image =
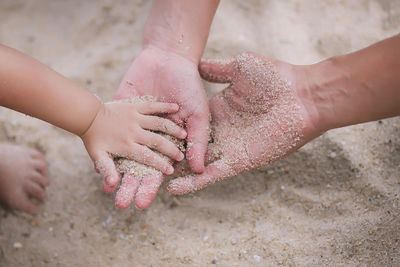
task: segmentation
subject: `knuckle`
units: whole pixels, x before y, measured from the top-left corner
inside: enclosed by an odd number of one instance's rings
[[[156,119],[155,117],[155,122],[154,122],[156,126],[159,130],[162,130],[165,124],[163,120],[162,119],[157,117]]]
[[[183,130],[183,129],[176,125],[173,125],[172,130],[174,133],[175,134],[180,134],[181,130]]]
[[[143,152],[143,159],[145,162],[149,162],[154,160],[154,154],[150,149],[146,148],[145,148]]]
[[[142,120],[141,114],[137,113],[136,110],[133,110],[130,112],[129,119],[135,122],[141,122]]]
[[[162,137],[158,136],[154,138],[154,143],[158,148],[163,146],[164,145],[164,141]]]
[[[160,146],[160,144],[156,142],[153,142],[151,145],[153,149],[158,149]]]
[[[170,126],[168,122],[164,122],[166,123],[162,123],[161,127],[160,127],[162,131],[166,132],[170,132],[171,127]]]
[[[133,137],[137,137],[135,136],[139,135],[140,131],[140,127],[137,126],[137,125],[133,125],[129,127],[128,130],[133,136]]]
[[[147,102],[149,103],[145,103],[148,108],[152,109],[156,109],[157,107],[157,102]]]

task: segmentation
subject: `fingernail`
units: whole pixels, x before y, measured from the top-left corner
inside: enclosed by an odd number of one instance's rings
[[[114,181],[112,180],[114,180],[112,176],[108,176],[106,179],[106,183],[107,185],[112,187],[113,185],[114,187]]]
[[[186,138],[187,134],[188,133],[184,130],[182,130],[180,136],[181,134],[181,138],[183,139]]]
[[[167,174],[170,175],[174,173],[174,168],[172,166],[168,166],[167,170]]]
[[[177,157],[177,161],[182,161],[184,158],[184,154],[182,153],[180,153],[178,159]]]

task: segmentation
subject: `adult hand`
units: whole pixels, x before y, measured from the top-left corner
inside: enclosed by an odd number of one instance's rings
[[[125,75],[115,96],[115,99],[121,99],[130,98],[134,96],[151,95],[155,97],[158,101],[172,103],[177,103],[180,107],[178,112],[167,117],[178,124],[186,127],[187,133],[187,146],[186,157],[193,172],[202,172],[204,168],[204,157],[208,141],[209,123],[209,112],[207,98],[202,85],[198,69],[195,63],[178,54],[170,52],[151,46],[147,46],[140,54],[133,63]],[[115,201],[118,207],[125,208],[129,206],[134,199],[137,207],[141,209],[148,208],[155,196],[165,176],[157,176],[159,177],[149,176],[144,178],[140,181],[135,177],[131,175],[130,177],[122,177],[122,182]],[[103,183],[103,189],[107,192],[112,193],[118,188],[119,180],[115,183],[111,184]]]
[[[400,75],[400,52],[397,48],[400,44],[400,35],[396,35],[361,50],[345,55],[333,57],[313,65],[303,66],[295,66],[253,54],[244,54],[229,62],[224,63],[212,62],[205,62],[200,65],[200,72],[205,79],[216,82],[231,83],[229,87],[211,100],[210,107],[213,117],[214,145],[209,147],[208,155],[212,162],[201,175],[192,175],[173,180],[169,186],[169,192],[176,194],[182,194],[199,189],[218,180],[249,170],[254,169],[278,159],[294,151],[304,144],[327,130],[400,115]]]
[[[230,83],[229,87],[211,99],[210,106],[212,117],[213,143],[209,144],[206,161],[211,162],[205,169],[204,173],[191,175],[172,180],[167,188],[171,194],[183,194],[200,189],[219,180],[250,170],[258,168],[282,157],[296,150],[301,146],[321,133],[324,129],[313,127],[318,119],[318,115],[307,97],[306,67],[295,66],[282,62],[269,59],[253,53],[245,53],[228,62],[208,61],[202,62],[199,67],[202,77],[210,82]]]

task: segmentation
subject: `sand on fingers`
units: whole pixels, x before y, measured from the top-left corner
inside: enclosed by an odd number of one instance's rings
[[[400,186],[400,119],[396,118],[335,130],[315,140],[287,158],[255,171],[242,174],[187,196],[174,197],[167,194],[164,187],[149,209],[141,212],[132,208],[122,211],[115,208],[113,197],[102,192],[101,181],[79,139],[49,125],[6,109],[0,109],[0,135],[12,142],[37,148],[43,152],[49,165],[48,176],[52,183],[47,190],[47,202],[39,206],[38,215],[34,216],[0,210],[0,266],[207,266],[344,266],[360,265],[373,266],[400,266],[399,198]],[[8,0],[0,2],[0,42],[30,54],[100,96],[104,101],[110,101],[124,73],[140,50],[143,25],[151,5],[151,1],[107,0],[92,1]],[[277,1],[255,1],[222,1],[215,18],[204,56],[208,58],[229,58],[247,50],[296,64],[310,64],[334,55],[350,52],[397,33],[400,26],[400,7],[397,1]],[[225,86],[205,84],[206,90],[211,96]]]

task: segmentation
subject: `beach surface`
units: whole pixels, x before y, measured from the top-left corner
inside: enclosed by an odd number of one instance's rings
[[[169,195],[163,187],[152,205],[144,211],[134,209],[118,210],[114,205],[114,196],[103,193],[99,175],[94,172],[93,166],[79,138],[41,121],[1,107],[0,112],[0,140],[37,148],[43,152],[48,163],[51,183],[47,190],[48,200],[40,206],[39,213],[33,216],[0,208],[0,266],[265,266],[400,266],[400,117],[334,130],[326,133],[288,157],[256,171],[246,173],[218,183],[196,193],[177,197]],[[104,101],[111,100],[125,72],[141,48],[142,29],[151,5],[151,1],[115,0],[84,1],[72,0],[1,0],[0,5],[0,43],[17,49],[36,58],[100,97]],[[398,33],[400,29],[400,2],[393,0],[325,1],[309,0],[227,1],[222,0],[215,16],[204,57],[225,59],[246,51],[252,51],[295,64],[311,64],[332,56],[357,50]],[[206,83],[205,87],[209,97],[225,87]]]

